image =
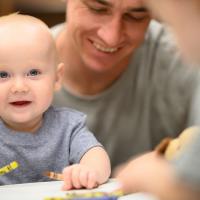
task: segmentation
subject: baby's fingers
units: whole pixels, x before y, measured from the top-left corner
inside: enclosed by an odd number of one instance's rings
[[[86,167],[78,164],[76,164],[65,168],[63,171],[63,177],[64,181],[63,190],[69,190],[74,188],[78,189],[83,188],[91,189],[97,187],[98,185],[97,176],[95,172],[91,171]]]
[[[64,190],[69,190],[73,188],[72,179],[72,167],[71,166],[69,167],[64,168],[63,172],[63,176],[64,184],[62,188]]]
[[[81,169],[79,165],[74,165],[72,171],[72,183],[74,188],[78,189],[82,188],[81,182],[80,179],[80,173]]]
[[[92,172],[89,172],[88,174],[88,178],[86,179],[88,179],[86,188],[91,189],[97,187],[99,185],[97,179],[96,173]]]
[[[84,170],[81,170],[80,172],[79,179],[82,186],[82,187],[87,188],[88,178],[88,176],[89,172]]]

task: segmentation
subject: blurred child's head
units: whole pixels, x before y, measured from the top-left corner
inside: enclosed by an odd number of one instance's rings
[[[40,126],[43,113],[48,109],[52,101],[54,90],[59,87],[61,69],[63,65],[58,63],[58,60],[54,41],[47,26],[40,20],[30,16],[15,14],[5,16],[0,18],[0,95],[0,116],[7,126],[15,130],[33,132],[34,129]]]

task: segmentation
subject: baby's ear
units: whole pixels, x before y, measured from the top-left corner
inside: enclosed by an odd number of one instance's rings
[[[56,69],[56,78],[55,83],[54,90],[57,91],[61,88],[62,81],[62,77],[64,68],[64,64],[63,63],[59,63]]]

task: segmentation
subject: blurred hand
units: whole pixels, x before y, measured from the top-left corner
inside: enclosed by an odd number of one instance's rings
[[[152,194],[159,199],[166,200],[198,200],[200,195],[200,190],[195,191],[192,187],[188,187],[187,183],[183,182],[182,180],[178,179],[177,175],[174,170],[172,165],[169,163],[161,156],[156,152],[150,152],[136,158],[131,161],[121,170],[117,176],[118,181],[121,183],[123,192],[125,193],[144,192]]]
[[[127,163],[126,166],[123,167],[121,171],[119,169],[116,177],[122,185],[122,189],[125,193],[146,192],[150,191],[152,192],[151,188],[152,184],[159,184],[161,180],[161,182],[163,178],[168,175],[167,171],[168,169],[168,165],[164,162],[167,162],[156,152],[150,152],[136,158]],[[166,164],[166,168],[165,170],[165,166]],[[160,180],[156,180],[156,179],[160,179]]]

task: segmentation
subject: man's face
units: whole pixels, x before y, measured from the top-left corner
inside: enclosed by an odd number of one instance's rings
[[[146,10],[141,0],[67,0],[67,40],[74,48],[84,65],[93,70],[101,72],[112,70],[115,70],[117,67],[124,68],[134,50],[143,42],[146,30],[148,26],[150,19],[149,13]]]

